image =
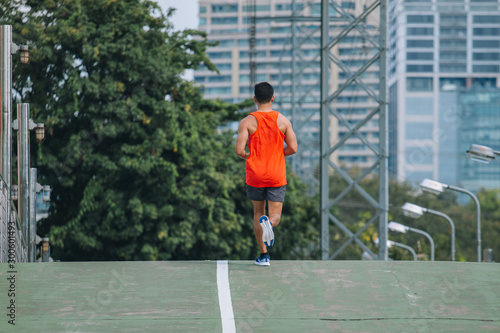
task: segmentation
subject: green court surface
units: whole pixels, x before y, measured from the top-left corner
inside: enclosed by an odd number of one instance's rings
[[[0,325],[0,332],[230,332],[232,327],[240,332],[500,332],[500,265],[487,263],[374,261],[273,261],[271,267],[257,267],[250,261],[169,261],[165,262],[81,262],[16,264],[14,274],[5,263],[0,265],[0,306],[3,310]],[[15,300],[15,326],[9,324],[8,310],[11,300]],[[221,293],[225,285],[230,290],[225,301]],[[15,288],[15,297],[8,295],[11,288]]]

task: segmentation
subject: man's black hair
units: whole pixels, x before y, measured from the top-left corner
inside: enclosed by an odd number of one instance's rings
[[[254,94],[257,101],[257,102],[261,104],[270,102],[274,94],[274,90],[272,86],[272,85],[267,82],[262,82],[255,85]]]

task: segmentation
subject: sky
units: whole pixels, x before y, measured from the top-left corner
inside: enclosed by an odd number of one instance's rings
[[[199,4],[198,0],[156,0],[165,13],[170,7],[177,8],[172,18],[172,22],[175,30],[182,30],[190,28],[198,28],[198,18]],[[186,70],[182,76],[185,80],[194,80],[194,70]]]
[[[198,0],[155,0],[165,12],[170,6],[177,9],[173,16],[172,20],[175,30],[183,30],[189,28],[198,28],[198,18],[199,4]]]

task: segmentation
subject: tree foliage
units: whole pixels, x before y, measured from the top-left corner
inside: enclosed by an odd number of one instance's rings
[[[62,1],[27,1],[22,9],[17,2],[2,2],[1,21],[14,26],[16,43],[29,43],[32,63],[25,67],[15,66],[14,85],[24,102],[30,102],[33,118],[38,122],[44,122],[48,136],[42,146],[32,145],[33,161],[45,183],[53,187],[50,216],[39,225],[39,234],[50,237],[54,258],[64,260],[155,260],[178,259],[252,259],[258,252],[252,227],[251,203],[244,195],[244,162],[235,156],[233,132],[217,130],[224,122],[245,116],[234,112],[252,102],[233,105],[219,101],[203,100],[201,90],[181,78],[183,71],[203,64],[213,70],[217,70],[204,53],[210,45],[205,33],[193,30],[173,31],[169,18],[173,11],[164,14],[153,1],[126,0]],[[277,257],[290,258],[310,255],[299,250],[301,246],[318,239],[310,223],[314,216],[311,204],[299,194],[303,185],[290,174],[289,198],[283,219],[283,239],[275,252]]]

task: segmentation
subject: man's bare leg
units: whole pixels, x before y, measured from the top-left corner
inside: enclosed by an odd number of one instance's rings
[[[263,235],[263,230],[260,224],[259,220],[262,215],[265,215],[265,201],[253,201],[252,199],[252,202],[254,210],[254,216],[253,223],[255,236],[260,249],[261,253],[265,253],[267,252],[267,248],[263,241],[262,237]]]
[[[282,209],[283,205],[283,202],[269,201],[268,202],[269,218],[273,227],[273,228],[279,225],[281,218]]]

